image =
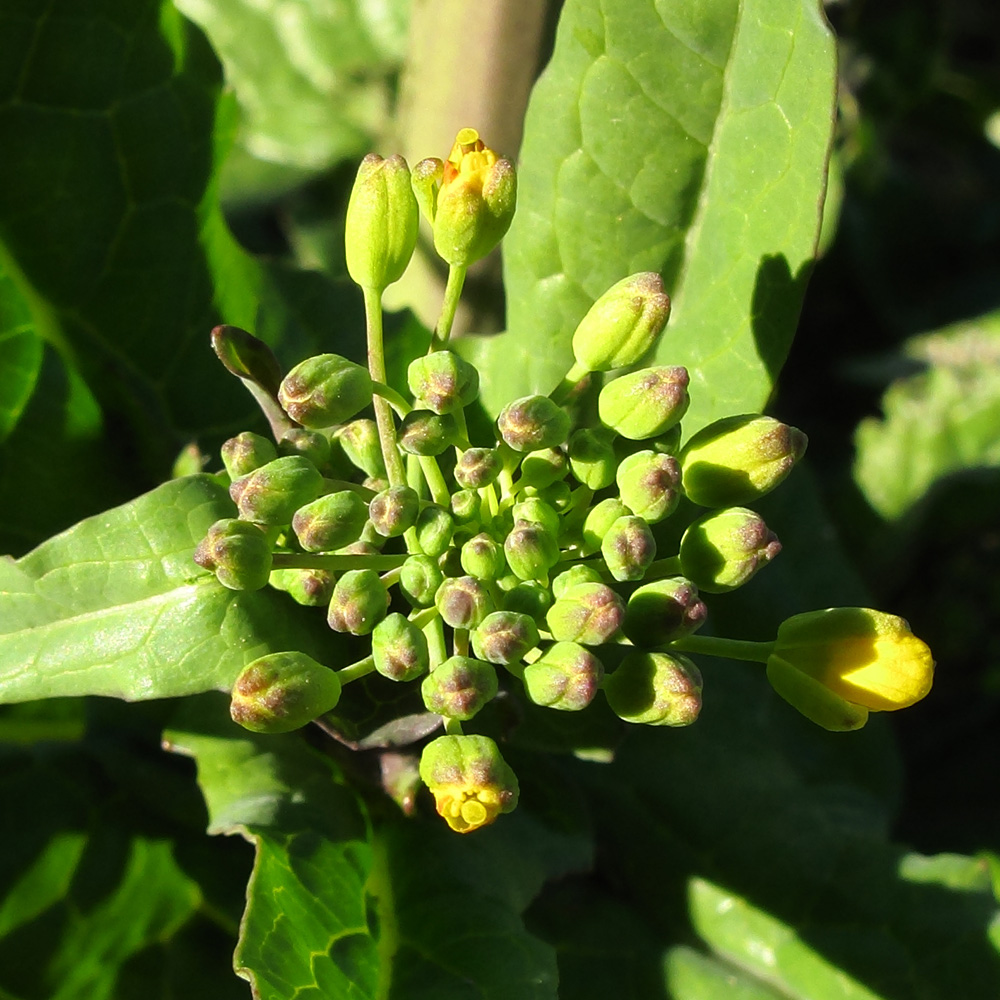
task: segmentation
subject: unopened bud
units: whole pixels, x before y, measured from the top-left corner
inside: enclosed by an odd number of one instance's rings
[[[279,400],[290,417],[306,427],[316,429],[342,423],[355,415],[372,401],[372,381],[367,369],[336,354],[323,354],[306,359],[294,367],[282,381],[278,394]]]
[[[544,490],[565,477],[568,470],[568,462],[565,454],[554,447],[528,452],[521,461],[519,487],[531,487],[538,490]]]
[[[601,551],[606,564],[614,579],[620,582],[641,580],[656,554],[656,544],[648,524],[642,517],[629,515],[618,518],[606,533],[601,544]]]
[[[750,503],[769,492],[783,481],[806,449],[807,439],[803,433],[770,417],[755,415],[741,415],[722,419],[704,428],[692,437],[683,450],[681,457],[683,490],[690,499],[700,506],[716,508]]]
[[[452,413],[470,404],[477,398],[479,390],[479,375],[477,369],[450,350],[439,350],[419,357],[410,363],[407,374],[408,386],[419,406],[440,414]]]
[[[506,405],[501,411],[497,422],[499,431],[504,441],[515,451],[526,452],[555,447],[564,441],[570,430],[570,416],[547,396],[536,395],[519,398]]]
[[[572,642],[557,642],[547,650],[541,658],[525,668],[523,678],[526,691],[530,700],[536,704],[555,709],[567,711],[577,711],[587,707],[595,696],[604,675],[603,665],[596,657],[582,646]]]
[[[318,431],[313,431],[300,427],[294,427],[283,433],[279,443],[280,452],[284,455],[302,455],[319,468],[327,464],[331,454],[331,447],[329,438],[324,434]]]
[[[688,391],[689,375],[684,367],[658,366],[627,374],[608,383],[602,388],[598,401],[598,410],[601,422],[629,440],[643,440],[663,434],[679,422],[689,407]]]
[[[259,527],[244,520],[230,518],[216,521],[196,548],[193,557],[194,562],[203,568],[213,571],[221,584],[231,590],[258,590],[267,585],[272,563],[272,555],[267,537]]]
[[[577,364],[591,372],[606,371],[635,364],[651,349],[666,324],[670,307],[669,297],[664,293],[661,276],[652,271],[632,275],[618,282],[594,302],[573,335],[572,347]]]
[[[614,482],[617,462],[613,447],[613,433],[602,428],[581,428],[574,432],[569,440],[569,463],[574,477],[581,483],[596,491],[602,489]]]
[[[478,489],[489,485],[496,481],[502,469],[502,463],[496,449],[488,448],[474,447],[465,450],[456,463],[454,471],[455,481],[464,489]]]
[[[473,649],[477,657],[490,663],[506,665],[520,661],[527,652],[536,646],[539,640],[539,634],[534,620],[526,614],[507,611],[498,611],[489,614],[473,632],[471,637]]]
[[[340,576],[336,583],[329,607],[327,619],[332,630],[358,635],[368,635],[385,616],[388,606],[388,595],[376,571],[369,569],[349,571]]]
[[[327,571],[315,569],[293,569],[272,570],[269,579],[270,585],[276,589],[286,592],[300,605],[312,607],[326,607],[331,599],[335,583],[333,575]]]
[[[498,681],[495,668],[490,664],[464,656],[453,656],[436,667],[422,682],[421,690],[424,706],[429,711],[447,718],[465,721],[474,717],[498,693]]]
[[[455,521],[460,525],[467,524],[479,518],[481,507],[481,499],[479,494],[476,490],[466,489],[453,492],[450,501],[450,508]]]
[[[504,543],[504,550],[508,564],[515,575],[522,580],[541,580],[546,578],[550,569],[559,561],[559,550],[556,538],[540,524],[520,521],[507,536]]]
[[[263,733],[284,733],[300,728],[335,707],[340,698],[341,684],[337,674],[299,651],[268,653],[245,666],[234,684],[230,709],[232,719],[247,730]]]
[[[600,550],[603,541],[611,527],[619,518],[630,515],[629,509],[617,498],[607,498],[593,507],[587,515],[582,530],[583,554],[588,555]]]
[[[503,548],[493,537],[486,533],[480,533],[464,543],[461,549],[460,561],[464,572],[478,579],[488,581],[498,579],[507,568]]]
[[[345,455],[352,465],[364,472],[370,477],[384,477],[386,473],[377,426],[374,420],[362,418],[353,421],[342,428],[337,437]]]
[[[436,505],[428,505],[421,510],[414,525],[418,542],[423,553],[436,558],[444,553],[449,547],[454,531],[454,520],[450,512]]]
[[[278,454],[274,444],[268,439],[249,431],[245,431],[223,443],[221,450],[222,461],[231,480],[235,480],[252,472],[277,458]]]
[[[429,655],[427,641],[421,629],[398,612],[389,615],[376,625],[372,633],[372,654],[377,672],[393,681],[410,681],[426,673],[429,667]]]
[[[420,762],[420,777],[434,797],[437,811],[455,832],[468,833],[492,823],[500,814],[512,812],[517,804],[519,791],[516,776],[503,759],[495,743],[486,736],[447,735],[435,739],[424,748]]]
[[[664,519],[674,511],[680,499],[680,466],[675,458],[651,451],[641,451],[626,457],[621,463],[616,474],[616,479],[622,502],[636,515],[641,517],[650,525]]]
[[[545,616],[552,603],[552,597],[549,588],[535,581],[526,581],[519,583],[506,591],[503,598],[503,606],[504,610],[526,615],[540,625],[545,625]]]
[[[410,261],[416,242],[419,217],[417,203],[412,190],[408,165],[402,157],[398,155],[385,159],[371,152],[362,160],[348,205],[345,227],[346,264],[351,278],[360,286],[381,292],[401,277]]]
[[[616,670],[604,681],[604,690],[611,709],[624,721],[639,724],[680,727],[692,724],[700,713],[702,702],[702,677],[696,665],[683,656],[658,652],[637,653],[627,655]]]
[[[470,576],[444,578],[435,596],[435,604],[444,622],[454,628],[471,629],[477,627],[494,608],[492,599],[488,591],[480,581]]]
[[[345,490],[322,496],[298,509],[292,518],[292,528],[302,548],[308,552],[327,552],[339,549],[359,539],[368,517],[368,508],[360,496],[353,491]]]
[[[230,496],[238,506],[240,517],[245,520],[268,525],[289,525],[297,509],[317,498],[323,488],[323,477],[309,460],[301,456],[284,456],[274,460],[232,483],[230,487]]]
[[[644,648],[661,645],[692,633],[702,626],[707,616],[707,607],[699,598],[697,586],[680,576],[646,583],[633,592],[629,599],[622,628],[626,636],[637,646]]]
[[[419,497],[414,490],[406,486],[396,486],[380,492],[369,503],[369,516],[375,531],[385,538],[398,537],[415,524],[419,508]]]
[[[465,128],[459,132],[452,150],[440,173],[440,185],[430,199],[422,194],[422,199],[431,209],[435,247],[440,256],[451,265],[467,266],[484,257],[497,245],[507,231],[514,214],[516,198],[516,174],[513,165],[485,146],[475,129]],[[423,175],[433,178],[438,176],[435,164],[434,169],[421,168],[420,188],[427,186]]]
[[[430,607],[434,604],[436,592],[445,578],[435,560],[427,555],[412,555],[407,558],[402,567],[399,584],[403,595],[413,607],[422,608]]]
[[[599,645],[609,640],[620,629],[625,613],[625,606],[620,596],[603,582],[581,583],[571,588],[555,601],[546,616],[549,631],[555,640],[575,642],[585,645]]]
[[[724,593],[740,587],[780,552],[781,544],[759,515],[745,508],[733,507],[707,514],[690,525],[681,539],[679,556],[683,575],[695,583],[698,588],[709,593]]]
[[[602,579],[600,574],[594,567],[580,563],[578,563],[567,570],[557,575],[552,582],[552,590],[553,596],[557,600],[564,596],[568,590],[576,586],[587,583],[601,583]]]
[[[399,447],[405,453],[420,456],[439,456],[455,444],[458,433],[458,428],[454,418],[451,414],[439,415],[430,410],[416,409],[409,412],[401,421],[397,436]]]
[[[264,342],[238,327],[220,324],[211,331],[211,342],[214,351],[227,370],[238,377],[257,384],[271,397],[276,397],[281,377],[281,369],[272,351]]]
[[[536,497],[531,497],[514,505],[512,512],[515,524],[521,522],[538,524],[554,537],[558,536],[560,528],[560,519],[554,508],[544,501]]]

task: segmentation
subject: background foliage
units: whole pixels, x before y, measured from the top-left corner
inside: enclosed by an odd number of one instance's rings
[[[775,700],[753,666],[706,660],[707,709],[690,731],[625,731],[612,716],[564,719],[511,702],[486,719],[523,782],[519,810],[469,839],[449,835],[423,802],[412,820],[378,790],[378,753],[349,751],[317,736],[257,738],[232,727],[219,694],[240,664],[288,638],[336,657],[326,626],[293,615],[277,594],[210,594],[192,584],[184,553],[226,502],[207,478],[178,480],[117,514],[98,514],[200,464],[227,435],[255,423],[250,400],[210,355],[206,332],[221,318],[263,335],[288,365],[320,347],[360,356],[360,305],[342,275],[339,222],[355,160],[372,146],[388,153],[411,12],[405,0],[254,4],[10,0],[0,11],[0,552],[27,559],[0,561],[0,696],[19,703],[0,710],[0,996],[13,998],[246,997],[229,956],[262,997],[706,997],[995,998],[1000,988],[995,770],[1000,672],[997,497],[1000,204],[1000,17],[989,2],[828,5],[840,51],[837,129],[819,260],[791,346],[819,219],[833,95],[833,42],[815,2],[566,0],[525,119],[519,216],[506,246],[507,334],[463,342],[487,373],[486,405],[559,380],[573,322],[608,283],[638,267],[662,270],[676,305],[660,360],[692,366],[695,408],[685,430],[724,413],[764,407],[810,433],[809,463],[761,508],[787,547],[775,566],[720,606],[718,632],[765,639],[785,614],[830,604],[866,603],[906,615],[939,658],[936,690],[924,704],[848,737],[819,732]],[[391,345],[397,367],[427,340],[419,320],[401,313]],[[88,692],[151,699],[140,704],[50,697]],[[34,546],[89,515],[71,534]],[[462,45],[442,27],[436,45]]]

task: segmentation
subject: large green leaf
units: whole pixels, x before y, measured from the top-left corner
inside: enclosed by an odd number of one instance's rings
[[[130,503],[84,521],[47,542],[19,560],[0,559],[0,701],[19,701],[56,696],[102,694],[131,700],[170,697],[229,687],[244,664],[272,649],[311,648],[315,629],[326,630],[321,616],[307,614],[286,597],[270,590],[251,593],[228,591],[191,562],[194,547],[214,520],[236,513],[225,489],[210,477],[200,475],[172,481]]]
[[[723,414],[761,409],[791,341],[820,223],[835,86],[835,47],[816,0],[704,0],[696,4],[637,4],[627,0],[569,0],[563,9],[553,58],[531,97],[521,158],[518,213],[504,247],[509,334],[476,346],[490,366],[484,394],[489,409],[527,391],[549,391],[570,366],[570,335],[591,302],[614,282],[634,270],[659,270],[673,299],[673,316],[655,356],[659,361],[686,365],[692,370],[692,406],[685,425],[691,430]]]
[[[555,967],[551,950],[525,930],[519,913],[547,879],[587,863],[587,853],[577,833],[552,828],[525,814],[506,817],[494,827],[466,839],[451,833],[437,818],[405,820],[385,811],[396,808],[385,799],[376,810],[381,817],[372,828],[357,795],[345,785],[335,764],[306,746],[300,736],[262,737],[241,732],[228,719],[224,704],[209,698],[181,710],[165,738],[174,749],[194,755],[209,810],[211,832],[244,832],[256,843],[257,855],[236,962],[264,1000],[282,1000],[291,995],[320,999],[341,997],[455,1000],[473,995],[503,1000],[555,1000]]]
[[[18,422],[31,396],[42,367],[43,347],[29,304],[24,298],[7,268],[0,264],[0,442],[5,439]]]
[[[936,482],[951,474],[978,468],[1000,468],[1000,314],[995,313],[911,340],[904,349],[904,357],[923,366],[923,371],[892,383],[883,400],[884,419],[868,418],[857,427],[854,477],[871,506],[884,518],[895,521],[913,507]]]

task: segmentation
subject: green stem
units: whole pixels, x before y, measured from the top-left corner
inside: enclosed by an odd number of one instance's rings
[[[344,491],[346,490],[356,493],[363,498],[366,502],[371,500],[376,494],[374,491],[360,484],[337,479],[324,479],[324,488],[328,493]]]
[[[729,639],[710,636],[691,635],[674,641],[660,648],[668,652],[674,651],[695,653],[739,660],[766,663],[774,647],[774,642],[761,642]]]
[[[431,456],[419,456],[420,466],[429,489],[434,503],[446,508],[449,506],[450,494],[446,481],[435,458]]]
[[[373,395],[373,402],[381,449],[390,486],[400,486],[405,484],[405,473],[401,456],[397,447],[392,411],[389,401],[381,395]],[[383,338],[381,294],[376,288],[363,288],[366,316],[369,370],[373,382],[385,384],[386,378]]]
[[[373,656],[369,656],[336,672],[336,674],[342,685],[346,684],[363,677],[370,673],[375,669],[375,665]]]
[[[402,565],[407,558],[406,554],[350,555],[295,553],[277,553],[273,556],[272,569],[300,568],[305,569],[321,569],[333,572],[340,572],[359,569],[391,570]]]
[[[443,299],[441,311],[437,326],[429,348],[429,353],[443,348],[448,342],[466,275],[467,267],[462,265],[450,265],[448,277]]]
[[[463,735],[463,731],[461,721],[457,719],[446,718],[444,724],[444,730],[447,735]]]
[[[382,382],[373,380],[372,385],[373,393],[387,400],[399,416],[404,416],[412,410],[411,406],[398,392]]]
[[[648,567],[643,577],[643,583],[683,574],[679,556],[674,556],[656,560]]]
[[[409,617],[410,622],[423,630],[436,619],[440,616],[437,607],[432,607],[420,610],[419,612],[413,612]]]
[[[453,651],[455,656],[460,656],[467,657],[469,653],[469,630],[462,628],[456,628],[453,633]]]
[[[548,396],[555,402],[561,405],[569,396],[573,390],[583,378],[590,374],[586,368],[575,361],[559,385]]]
[[[443,626],[443,621],[438,614],[424,628],[424,633],[428,643],[430,663],[430,670],[433,670],[448,658]]]

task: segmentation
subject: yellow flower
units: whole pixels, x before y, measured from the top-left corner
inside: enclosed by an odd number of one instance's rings
[[[467,833],[492,823],[500,814],[510,812],[516,807],[519,792],[516,776],[501,756],[495,742],[484,736],[446,735],[434,740],[424,748],[420,762],[420,777],[434,795],[437,811],[455,832]]]
[[[905,619],[863,608],[836,608],[793,616],[781,625],[767,665],[767,676],[776,692],[814,722],[835,732],[863,727],[870,711],[889,711],[908,707],[925,697],[932,686],[934,662],[929,646],[913,635]]]

